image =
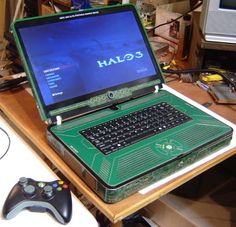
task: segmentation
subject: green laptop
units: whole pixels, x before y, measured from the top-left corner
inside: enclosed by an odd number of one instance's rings
[[[29,18],[16,21],[12,26],[16,42],[23,61],[42,119],[48,123],[47,137],[50,144],[62,158],[101,199],[108,203],[115,203],[182,168],[187,166],[228,144],[232,137],[232,129],[225,124],[172,94],[161,87],[164,82],[161,71],[149,43],[144,29],[134,6],[128,4],[108,7],[97,8],[81,11],[74,11],[41,17]]]

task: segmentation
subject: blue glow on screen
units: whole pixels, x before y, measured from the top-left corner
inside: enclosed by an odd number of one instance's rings
[[[45,105],[49,105],[84,95],[107,88],[150,76],[155,75],[156,71],[153,64],[146,47],[134,16],[132,12],[120,12],[122,13],[109,14],[100,16],[86,17],[54,23],[20,29],[20,33],[36,79],[44,101]]]

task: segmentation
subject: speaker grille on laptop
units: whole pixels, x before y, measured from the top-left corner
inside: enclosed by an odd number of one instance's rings
[[[100,175],[103,180],[107,180],[109,176],[109,175],[111,172],[110,170],[111,166],[110,162],[105,159],[104,159],[101,165],[100,171]]]
[[[130,175],[133,175],[145,169],[146,171],[147,167],[147,166],[151,166],[156,163],[159,162],[163,158],[152,151],[154,150],[148,147],[144,149],[139,149],[138,151],[134,152],[131,154],[119,159],[118,163],[117,172],[117,177],[121,179],[126,177]]]
[[[193,146],[201,143],[204,141],[209,140],[214,134],[214,136],[222,131],[222,129],[218,127],[213,127],[215,126],[210,127],[209,122],[208,125],[195,125],[190,127],[182,132],[178,133],[175,137],[176,142],[177,141],[181,141],[181,143],[185,143],[187,147],[188,146]]]

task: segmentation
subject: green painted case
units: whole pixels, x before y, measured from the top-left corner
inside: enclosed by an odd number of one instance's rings
[[[56,125],[50,126],[48,133],[48,139],[54,147],[63,158],[82,179],[107,203],[115,203],[128,196],[166,176],[184,167],[228,144],[232,136],[232,129],[228,126],[209,115],[170,93],[161,89],[160,91],[117,106],[118,110],[107,109],[65,122],[61,125]],[[124,115],[155,104],[160,102],[167,102],[172,105],[177,109],[191,117],[192,120],[162,133],[146,139],[110,154],[106,156],[81,135],[80,131]]]

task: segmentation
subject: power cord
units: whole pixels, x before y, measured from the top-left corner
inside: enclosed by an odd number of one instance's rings
[[[162,26],[170,24],[182,18],[186,15],[193,11],[202,5],[203,1],[202,0],[191,9],[183,14],[172,20],[158,25],[148,30],[148,34],[150,32],[152,32],[156,29]]]
[[[0,129],[6,136],[8,140],[8,144],[6,149],[2,155],[0,156],[0,160],[4,158],[3,157],[8,153],[10,147],[11,141],[9,134],[2,128],[0,126]]]

